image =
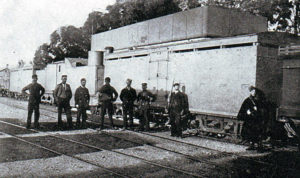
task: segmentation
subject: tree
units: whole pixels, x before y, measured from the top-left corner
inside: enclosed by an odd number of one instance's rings
[[[51,63],[53,60],[54,59],[50,56],[49,51],[50,46],[46,43],[45,43],[38,47],[38,48],[35,53],[33,61],[34,68],[42,68],[46,67],[47,63]]]
[[[82,28],[77,28],[73,26],[66,26],[60,28],[52,33],[50,37],[51,43],[50,41],[49,50],[50,54],[54,56],[52,61],[57,61],[64,60],[65,57],[77,58],[79,57],[83,58],[87,58],[87,55],[90,48],[90,41],[89,39],[83,31]]]
[[[127,1],[123,3],[116,3],[113,5],[107,6],[106,11],[107,9],[108,13],[94,12],[90,13],[88,18],[84,24],[84,28],[87,32],[94,27],[94,32],[98,33],[99,32],[107,31],[108,30],[117,28],[135,23],[147,20],[166,15],[174,13],[181,11],[182,10],[178,7],[179,2],[174,0],[147,0],[149,1],[141,0],[136,0],[132,1]],[[88,34],[93,34],[92,32]]]
[[[108,20],[107,19],[102,12],[96,11],[94,11],[88,15],[88,17],[85,22],[82,28],[84,33],[90,38],[91,35],[97,33],[104,31],[107,31],[109,29],[107,24]]]

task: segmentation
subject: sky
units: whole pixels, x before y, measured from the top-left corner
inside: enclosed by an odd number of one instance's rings
[[[113,4],[116,0],[0,0],[0,68],[5,67],[7,63],[11,66],[17,65],[18,61],[22,59],[28,64],[29,62],[33,60],[34,54],[37,48],[42,44],[50,42],[50,34],[61,26],[72,25],[78,27],[82,26],[87,18],[89,13],[93,11],[104,11],[107,5]]]

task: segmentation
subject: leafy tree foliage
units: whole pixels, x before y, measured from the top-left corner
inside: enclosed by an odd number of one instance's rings
[[[35,68],[44,68],[47,64],[48,63],[52,62],[53,60],[54,59],[50,56],[49,52],[50,52],[49,50],[50,46],[46,43],[45,43],[40,46],[39,47],[36,51],[34,56],[33,63]]]
[[[41,68],[41,67],[45,67],[47,63],[64,60],[65,57],[77,58],[79,57],[83,58],[87,58],[88,51],[90,50],[90,40],[86,33],[80,28],[77,28],[73,26],[64,26],[53,32],[50,36],[50,44],[45,43],[38,48],[35,53],[34,60],[34,62],[35,66]]]
[[[50,43],[50,52],[54,57],[53,56],[53,61],[57,61],[64,60],[65,57],[69,57],[74,58],[78,57],[87,58],[88,50],[89,52],[90,41],[85,34],[81,28],[77,28],[73,26],[65,26],[67,27],[62,27],[59,29],[53,32],[50,37],[51,42]]]

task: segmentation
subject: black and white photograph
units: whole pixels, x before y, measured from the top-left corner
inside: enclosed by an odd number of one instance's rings
[[[214,178],[300,178],[300,0],[0,0],[0,177],[41,177],[54,178],[58,177],[141,178],[187,178],[191,177]]]

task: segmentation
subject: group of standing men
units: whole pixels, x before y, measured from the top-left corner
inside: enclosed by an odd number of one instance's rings
[[[150,128],[149,121],[150,123],[150,104],[156,100],[156,96],[147,90],[147,83],[142,83],[142,91],[137,94],[136,90],[131,87],[132,79],[126,79],[126,87],[121,91],[120,98],[122,102],[123,116],[123,129],[128,129],[128,125],[133,130],[133,118],[135,101],[137,101],[140,118],[140,124],[138,130],[143,131],[148,131]],[[179,90],[179,83],[174,84],[175,91],[170,96],[168,107],[171,119],[171,136],[181,136],[182,132],[180,118],[188,111],[188,105],[187,96]],[[58,112],[58,128],[63,129],[62,114],[62,110],[65,111],[67,119],[67,128],[72,129],[73,127],[70,102],[72,95],[72,91],[70,86],[67,82],[67,75],[62,75],[61,80],[63,81],[56,86],[53,94]],[[110,84],[110,77],[105,77],[105,84],[97,91],[99,105],[101,110],[101,124],[100,129],[104,129],[104,117],[107,112],[110,121],[111,127],[114,128],[114,125],[112,117],[114,111],[113,102],[117,100],[118,96],[118,92]],[[22,93],[28,94],[25,92],[29,90],[28,114],[27,119],[27,128],[31,128],[31,119],[33,111],[35,112],[34,121],[34,128],[39,128],[39,106],[41,99],[45,92],[44,88],[41,84],[37,83],[38,77],[35,73],[32,77],[32,83],[22,89]],[[85,87],[86,83],[86,78],[81,78],[81,86],[78,87],[75,92],[75,105],[77,109],[77,115],[76,128],[86,128],[86,124],[87,116],[86,112],[89,108],[90,97],[89,90]],[[79,121],[81,117],[83,121]]]
[[[131,87],[132,81],[131,79],[127,79],[125,88],[121,90],[120,99],[122,101],[123,117],[123,130],[128,129],[128,119],[130,129],[133,129],[133,120],[134,106],[135,100],[138,104],[138,111],[140,122],[138,130],[141,131],[150,131],[150,106],[152,101],[153,103],[156,99],[156,96],[150,92],[147,88],[147,83],[142,83],[142,91],[137,94],[136,90]],[[171,128],[171,136],[176,136],[181,137],[182,133],[183,117],[187,115],[189,110],[188,99],[187,95],[179,90],[180,86],[179,82],[174,84],[175,91],[171,93],[169,100],[168,106],[168,110],[170,118]],[[117,99],[118,95],[117,91],[110,85],[110,79],[108,76],[105,80],[105,85],[99,89],[99,102],[101,106],[101,125],[100,129],[104,128],[103,127],[103,122],[104,116],[107,110],[109,116],[112,128],[114,128],[112,117],[113,111],[113,102]],[[183,90],[185,89],[183,86]]]
[[[67,75],[62,75],[61,80],[63,81],[57,85],[53,93],[54,98],[57,105],[58,111],[58,128],[61,129],[63,128],[62,115],[62,110],[64,109],[67,119],[67,125],[68,129],[72,129],[73,127],[71,111],[70,101],[72,97],[72,91],[70,85],[66,83],[67,81]],[[22,91],[23,94],[27,94],[26,91],[29,90],[28,114],[27,119],[27,129],[31,128],[31,119],[33,111],[35,112],[34,123],[34,128],[39,128],[39,115],[40,117],[39,109],[39,105],[41,101],[41,97],[44,95],[45,91],[44,87],[38,83],[37,84],[38,77],[35,73],[32,76],[32,83],[23,88]],[[81,82],[81,86],[76,89],[75,94],[75,105],[77,108],[77,116],[76,127],[79,128],[79,127],[84,128],[86,127],[86,121],[87,117],[86,110],[89,109],[89,105],[90,97],[88,89],[85,87],[86,83],[86,79],[82,77]],[[82,116],[82,122],[79,121]]]
[[[150,118],[150,104],[156,100],[156,96],[147,90],[147,83],[142,83],[142,91],[137,94],[136,90],[131,87],[132,81],[131,79],[127,79],[125,88],[121,90],[120,99],[122,101],[123,117],[123,130],[128,129],[128,119],[129,121],[129,127],[133,130],[133,118],[135,101],[137,101],[140,118],[140,124],[138,130],[143,131],[147,131],[151,128],[149,124]],[[171,131],[172,136],[182,136],[182,118],[188,111],[188,102],[187,95],[179,90],[179,82],[174,84],[175,91],[171,93],[168,104],[168,111],[170,115]],[[70,86],[67,82],[67,75],[62,75],[62,82],[56,86],[53,94],[58,110],[58,128],[63,129],[62,114],[62,110],[64,109],[67,119],[67,128],[72,129],[73,127],[70,102],[72,95],[72,91]],[[107,112],[110,120],[111,127],[115,129],[112,117],[114,111],[113,102],[117,100],[118,96],[118,92],[110,84],[110,77],[105,77],[105,84],[99,89],[97,93],[99,105],[101,109],[101,124],[100,129],[104,129],[104,117]],[[45,91],[44,87],[37,82],[38,78],[35,73],[32,77],[32,83],[22,89],[22,94],[29,90],[28,116],[27,119],[27,128],[31,128],[31,119],[33,111],[35,111],[34,124],[35,129],[39,127],[39,105],[41,101],[41,97],[44,95]],[[81,78],[81,86],[78,87],[75,92],[75,105],[77,109],[77,115],[76,128],[86,128],[87,113],[86,112],[89,108],[90,97],[89,90],[85,87],[86,83],[86,78]],[[80,122],[80,117],[83,120]]]
[[[133,130],[133,122],[134,104],[137,100],[141,117],[140,120],[139,130],[146,130],[146,131],[150,129],[149,122],[149,115],[150,115],[149,111],[151,102],[155,102],[156,96],[147,90],[147,84],[145,83],[142,84],[142,91],[137,94],[136,90],[131,87],[132,81],[131,79],[127,79],[125,88],[121,90],[120,99],[122,101],[123,117],[123,130],[128,129],[128,119],[129,121],[129,127]],[[116,90],[110,85],[110,78],[106,76],[105,80],[105,84],[99,89],[98,94],[99,102],[101,110],[101,124],[100,129],[103,129],[104,117],[107,111],[111,123],[111,127],[114,128],[112,116],[113,112],[113,102],[118,98],[118,94]]]

